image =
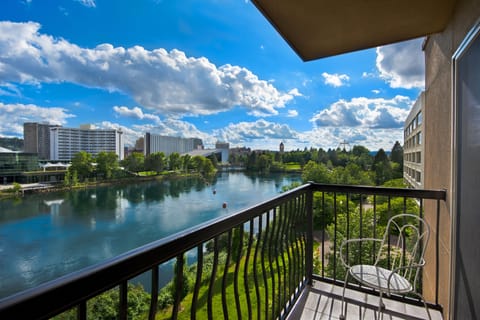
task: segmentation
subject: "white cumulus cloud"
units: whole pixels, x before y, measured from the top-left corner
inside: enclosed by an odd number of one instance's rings
[[[284,108],[286,104],[300,94],[295,88],[287,92],[278,91],[270,82],[263,80],[246,68],[229,64],[217,66],[204,57],[189,57],[182,51],[174,49],[169,52],[163,49],[148,50],[138,45],[130,48],[115,47],[110,44],[101,44],[93,48],[82,48],[63,39],[40,33],[40,24],[32,22],[18,23],[3,21],[0,25],[0,83],[32,84],[69,82],[88,87],[100,88],[105,90],[122,92],[131,96],[141,107],[168,115],[206,115],[228,110],[237,106],[244,107],[248,113],[257,116],[277,115],[279,108]]]
[[[298,116],[298,112],[299,111],[295,110],[291,109],[293,110],[288,110],[288,112],[287,116],[290,117],[296,117]]]
[[[391,99],[378,98],[372,99],[363,97],[353,98],[349,101],[342,99],[334,103],[328,108],[316,113],[311,120],[317,127],[354,127],[379,128],[401,128],[413,102],[407,97],[398,95]]]
[[[392,88],[404,88],[408,89],[415,88],[424,88],[425,71],[424,55],[422,49],[422,45],[423,39],[417,39],[379,47],[376,50],[377,56],[376,61],[376,65],[381,77],[387,81]]]
[[[254,122],[247,122],[231,123],[226,127],[222,129],[214,130],[214,135],[223,141],[227,141],[235,145],[239,145],[243,144],[254,145],[256,141],[262,141],[285,139],[285,140],[298,138],[298,133],[287,125],[267,121],[263,119],[260,119]]]
[[[352,148],[355,145],[362,145],[373,151],[379,150],[381,147],[385,150],[390,150],[396,141],[403,141],[403,134],[402,130],[394,129],[374,129],[359,127],[352,128],[346,127],[317,127],[310,131],[301,133],[300,138],[307,147],[323,148],[325,151],[329,148],[335,148],[339,147],[341,142],[347,141]]]
[[[96,5],[95,0],[74,0],[76,1],[87,7],[96,7]]]
[[[128,117],[140,120],[150,120],[156,122],[160,122],[160,118],[156,115],[145,113],[144,113],[142,109],[138,107],[135,107],[131,109],[125,106],[114,106],[113,109],[117,114],[124,117]]]
[[[350,79],[348,75],[344,74],[340,74],[334,73],[336,74],[331,74],[324,72],[323,71],[322,75],[325,84],[335,87],[339,87],[345,85],[349,80]]]
[[[14,136],[19,137],[23,136],[23,123],[28,122],[36,122],[53,124],[58,125],[64,125],[67,121],[67,119],[75,116],[75,115],[68,113],[66,109],[58,107],[43,107],[31,104],[5,104],[0,101],[0,136]]]

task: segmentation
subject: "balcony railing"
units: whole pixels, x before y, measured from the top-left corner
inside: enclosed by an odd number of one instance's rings
[[[344,270],[340,267],[337,253],[339,241],[346,238],[371,235],[375,236],[385,219],[394,214],[409,211],[423,216],[425,201],[432,201],[437,209],[435,226],[437,237],[434,241],[435,261],[429,262],[435,264],[435,300],[429,301],[430,307],[441,308],[438,303],[438,225],[440,202],[445,200],[445,191],[315,184],[309,183],[244,211],[214,220],[136,249],[102,263],[7,298],[0,301],[0,319],[47,319],[52,317],[86,319],[93,316],[94,302],[104,291],[115,290],[118,301],[114,302],[116,319],[133,318],[131,306],[136,297],[130,294],[133,282],[137,281],[139,274],[148,279],[148,305],[141,318],[155,319],[164,318],[214,318],[221,317],[269,319],[284,318],[289,314],[305,287],[315,280],[341,284]],[[160,272],[160,265],[170,264],[173,270],[173,276]],[[166,304],[159,296],[168,291],[170,296]],[[165,277],[173,279],[164,289],[160,288],[160,283],[165,283]],[[416,303],[412,298],[396,297],[404,302]],[[360,258],[364,261],[372,258],[367,255]]]

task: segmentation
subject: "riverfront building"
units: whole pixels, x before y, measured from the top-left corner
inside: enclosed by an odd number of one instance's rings
[[[26,153],[13,151],[0,147],[0,183],[3,184],[11,183],[15,181],[20,182],[25,182],[23,173],[25,172],[34,171],[39,169],[38,158],[37,153]]]
[[[34,153],[38,154],[38,160],[50,160],[50,128],[61,127],[57,125],[44,124],[32,122],[28,122],[24,124],[24,151],[27,153]]]
[[[203,143],[201,139],[197,138],[187,138],[164,136],[150,133],[146,133],[144,141],[144,154],[147,155],[157,152],[163,152],[167,156],[175,152],[182,154],[190,152],[196,150],[203,149]]]
[[[115,153],[121,161],[124,157],[124,145],[123,134],[121,130],[111,129],[107,130],[97,129],[90,125],[83,125],[79,128],[72,128],[56,127],[50,129],[50,158],[53,160],[70,161],[77,152],[84,151],[96,156],[100,151],[111,152],[115,152]]]
[[[423,181],[424,169],[423,162],[424,154],[423,127],[423,119],[422,121],[424,107],[425,95],[423,91],[413,106],[410,113],[407,118],[404,125],[404,173],[403,173],[405,182],[411,187],[416,188],[423,188]]]

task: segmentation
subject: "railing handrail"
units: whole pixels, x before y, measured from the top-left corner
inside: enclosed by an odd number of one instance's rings
[[[369,186],[357,185],[326,184],[309,182],[309,188],[314,191],[337,192],[356,194],[376,195],[400,197],[419,198],[425,199],[446,200],[446,190],[434,189],[433,190],[421,189],[395,188],[389,187]]]
[[[305,184],[252,207],[224,216],[214,219],[164,238],[147,244],[97,264],[26,290],[0,300],[0,319],[9,319],[13,316],[21,319],[23,314],[36,319],[46,319],[62,311],[67,310],[81,302],[118,285],[124,281],[132,278],[149,270],[154,266],[165,262],[177,256],[181,252],[185,252],[242,223],[274,207],[284,199],[307,192],[310,184]],[[23,305],[24,301],[29,301],[29,306],[35,305],[37,307],[25,309]],[[112,282],[113,277],[116,281]]]

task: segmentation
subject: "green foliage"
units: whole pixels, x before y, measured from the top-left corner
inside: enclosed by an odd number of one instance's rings
[[[153,171],[158,173],[161,172],[166,169],[167,163],[167,159],[164,153],[162,152],[156,152],[146,156],[144,164],[145,170],[149,171]]]
[[[145,158],[143,154],[144,153],[134,152],[132,154],[127,157],[122,161],[122,165],[124,166],[126,170],[137,173],[141,171],[144,171],[144,166]]]
[[[375,181],[376,185],[380,185],[387,181],[391,179],[392,175],[392,170],[390,162],[384,150],[383,149],[379,149],[379,150],[375,156],[374,159],[373,165],[373,169],[375,173]]]
[[[168,157],[169,169],[175,171],[180,169],[182,165],[182,160],[181,162],[180,154],[176,152],[172,152]]]
[[[302,180],[303,182],[307,182],[311,181],[319,183],[330,183],[331,179],[330,173],[326,166],[322,163],[316,163],[313,161],[309,161],[305,166],[303,171],[302,174]]]
[[[327,228],[327,233],[332,241],[331,248],[335,245],[338,251],[342,242],[347,239],[358,238],[377,238],[382,236],[386,226],[380,224],[375,221],[375,216],[372,209],[365,210],[360,216],[360,211],[357,207],[353,206],[346,212],[337,215],[337,225],[336,230],[332,223]],[[363,242],[361,246],[357,244],[352,244],[348,246],[348,259],[346,259],[346,252],[343,253],[347,263],[351,264],[366,263],[373,263],[378,249],[378,243],[372,242]],[[334,264],[334,252],[332,249],[327,255],[327,259],[328,263],[324,266],[327,275],[331,277],[335,274],[337,279],[344,279],[346,271],[340,260],[340,251],[336,259],[336,263]]]
[[[113,173],[118,170],[119,167],[118,158],[115,152],[107,152],[103,151],[99,153],[98,153],[96,157],[96,161],[97,165],[96,170],[98,175],[102,176],[106,179],[108,179],[112,178]]]
[[[93,298],[87,302],[87,319],[110,320],[118,319],[119,297],[119,288],[115,288],[105,292],[96,297]],[[128,304],[127,315],[128,319],[145,319],[145,316],[148,312],[150,304],[150,295],[145,291],[141,285],[128,284],[128,289],[127,298]],[[77,319],[77,313],[75,309],[73,309],[52,318],[56,320],[70,320]]]
[[[73,172],[76,171],[80,181],[84,181],[89,178],[92,174],[94,169],[93,164],[93,158],[91,154],[84,151],[80,151],[74,155],[71,161],[71,165],[69,169]]]

